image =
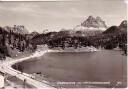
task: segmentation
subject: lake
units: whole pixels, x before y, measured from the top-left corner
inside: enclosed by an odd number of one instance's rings
[[[68,52],[61,53],[53,52],[44,54],[42,57],[35,58],[19,63],[18,64],[22,65],[23,71],[27,73],[31,74],[35,73],[40,72],[45,75],[48,80],[57,86],[66,87],[88,87],[90,84],[90,87],[95,87],[93,86],[100,87],[126,87],[126,84],[127,60],[126,56],[122,55],[123,52],[121,51],[107,50],[101,50],[103,51],[93,52],[82,52],[78,53]],[[103,84],[99,83],[101,82],[105,83]],[[75,81],[75,85],[74,83]]]

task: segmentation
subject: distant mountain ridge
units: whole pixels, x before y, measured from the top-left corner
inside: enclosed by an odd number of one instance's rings
[[[28,34],[30,32],[24,27],[26,26],[20,25],[14,25],[13,27],[7,26],[4,27],[5,31],[9,32],[12,31],[15,33],[24,34]]]
[[[99,46],[109,49],[113,48],[117,46],[117,44],[120,44],[120,47],[125,50],[127,48],[123,48],[126,46],[127,40],[127,20],[122,21],[120,25],[118,26],[112,26],[108,28],[107,27],[104,21],[99,17],[93,18],[95,17],[89,16],[84,22],[79,25],[78,25],[73,29],[62,29],[58,32],[50,32],[46,30],[44,33],[40,33],[36,32],[29,33],[25,26],[19,25],[15,25],[12,27],[8,26],[2,27],[0,27],[0,59],[3,58],[5,58],[7,56],[15,56],[20,55],[20,53],[28,52],[32,52],[36,50],[37,45],[41,45],[46,44],[50,47],[60,47],[63,49],[65,49],[65,47],[75,47],[73,48],[82,47],[91,46],[91,45],[95,47],[99,47]]]

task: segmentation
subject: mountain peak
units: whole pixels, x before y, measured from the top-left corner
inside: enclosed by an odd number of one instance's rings
[[[96,20],[101,21],[102,21],[101,17],[98,16],[97,15]]]
[[[91,14],[87,19],[87,20],[91,20],[95,19]]]
[[[127,30],[127,20],[123,20],[119,26],[120,29],[123,30]]]
[[[21,25],[14,25],[13,30],[14,32],[22,34],[28,34],[29,33],[27,29],[26,30],[25,26]]]
[[[21,25],[14,25],[13,27],[7,26],[4,27],[4,28],[7,32],[12,31],[15,33],[26,34],[28,34],[29,33],[27,29],[26,30],[25,26]]]
[[[96,29],[102,28],[106,29],[107,27],[105,23],[101,18],[102,17],[97,16],[96,18],[91,15],[82,23],[81,22],[81,26],[91,28],[98,28]]]
[[[122,25],[123,26],[127,26],[127,20],[123,20],[120,25],[121,26]]]

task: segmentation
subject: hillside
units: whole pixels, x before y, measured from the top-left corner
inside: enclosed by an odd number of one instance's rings
[[[32,42],[34,42],[34,44],[42,44],[46,43],[50,40],[56,40],[54,39],[64,38],[64,39],[68,37],[86,37],[90,36],[101,35],[103,31],[107,29],[107,27],[105,23],[105,21],[104,21],[99,17],[97,16],[95,19],[93,16],[89,16],[88,18],[81,23],[80,24],[82,25],[77,25],[75,28],[71,29],[63,29],[58,32],[50,32],[39,34],[36,36],[32,38]]]
[[[58,47],[64,50],[65,49],[71,47],[76,48],[74,49],[78,48],[90,46],[93,46],[97,48],[112,49],[117,47],[118,46],[123,50],[126,52],[127,36],[127,31],[126,33],[127,25],[126,21],[124,21],[119,25],[121,26],[112,26],[106,30],[105,31],[97,29],[96,31],[97,25],[96,25],[95,29],[86,29],[78,30],[78,29],[74,31],[74,29],[69,29],[71,30],[64,29],[58,32],[51,32],[43,34],[35,35],[37,36],[33,37],[31,41],[36,45],[47,44],[49,48],[56,48]],[[93,25],[84,24],[86,25],[82,24],[85,26],[91,26]],[[100,26],[106,28],[106,25],[101,24],[103,25]],[[91,20],[91,21],[95,18],[90,17],[88,18],[92,18]],[[90,20],[87,20],[88,21],[90,21]],[[92,28],[94,27],[89,27]],[[85,22],[87,23],[86,21]]]
[[[18,29],[17,27],[17,30],[13,30],[12,27],[7,26],[5,27],[0,27],[0,43],[1,41],[0,46],[0,59],[3,58],[5,58],[7,56],[13,57],[18,55],[19,54],[25,52],[29,52],[27,51],[31,52],[34,51],[34,46],[30,43],[30,39],[29,39],[26,34],[27,30],[25,33],[22,28],[22,32],[20,28]]]
[[[0,47],[0,58],[4,58],[7,56],[17,56],[19,53],[32,52],[36,49],[37,45],[40,45],[47,44],[49,48],[54,48],[59,47],[63,49],[70,47],[74,47],[75,49],[79,47],[80,48],[82,47],[93,46],[97,48],[101,48],[100,47],[107,49],[112,49],[118,46],[122,49],[125,50],[126,50],[127,37],[127,22],[126,20],[122,21],[120,25],[118,26],[112,26],[108,28],[108,29],[104,31],[98,28],[102,28],[106,29],[108,27],[104,24],[106,23],[99,17],[93,18],[95,17],[89,16],[80,26],[85,28],[87,29],[67,29],[63,29],[58,32],[53,32],[41,33],[41,34],[37,32],[28,33],[27,29],[23,26],[16,26],[16,25],[13,27],[6,26],[4,27],[0,27],[0,42],[1,40]]]
[[[115,33],[126,32],[127,32],[127,21],[125,19],[124,22],[123,20],[119,26],[112,26],[108,28],[108,29],[103,32],[103,34]]]

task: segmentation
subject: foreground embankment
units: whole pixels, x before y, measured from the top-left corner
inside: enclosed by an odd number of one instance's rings
[[[0,66],[0,71],[4,72],[13,76],[17,76],[15,77],[23,81],[27,81],[25,82],[31,85],[32,85],[38,89],[43,88],[51,88],[49,89],[53,88],[54,88],[54,87],[50,85],[47,81],[44,81],[40,82],[34,79],[32,79],[32,78],[29,74],[25,73],[21,73],[21,72],[12,68],[12,64],[13,65],[16,63],[22,62],[23,61],[28,60],[35,57],[39,57],[43,55],[44,53],[49,52],[51,51],[49,50],[42,50],[44,51],[39,51],[41,52],[37,51],[31,55],[27,57],[17,59],[13,60],[15,59],[3,61],[1,67]]]

